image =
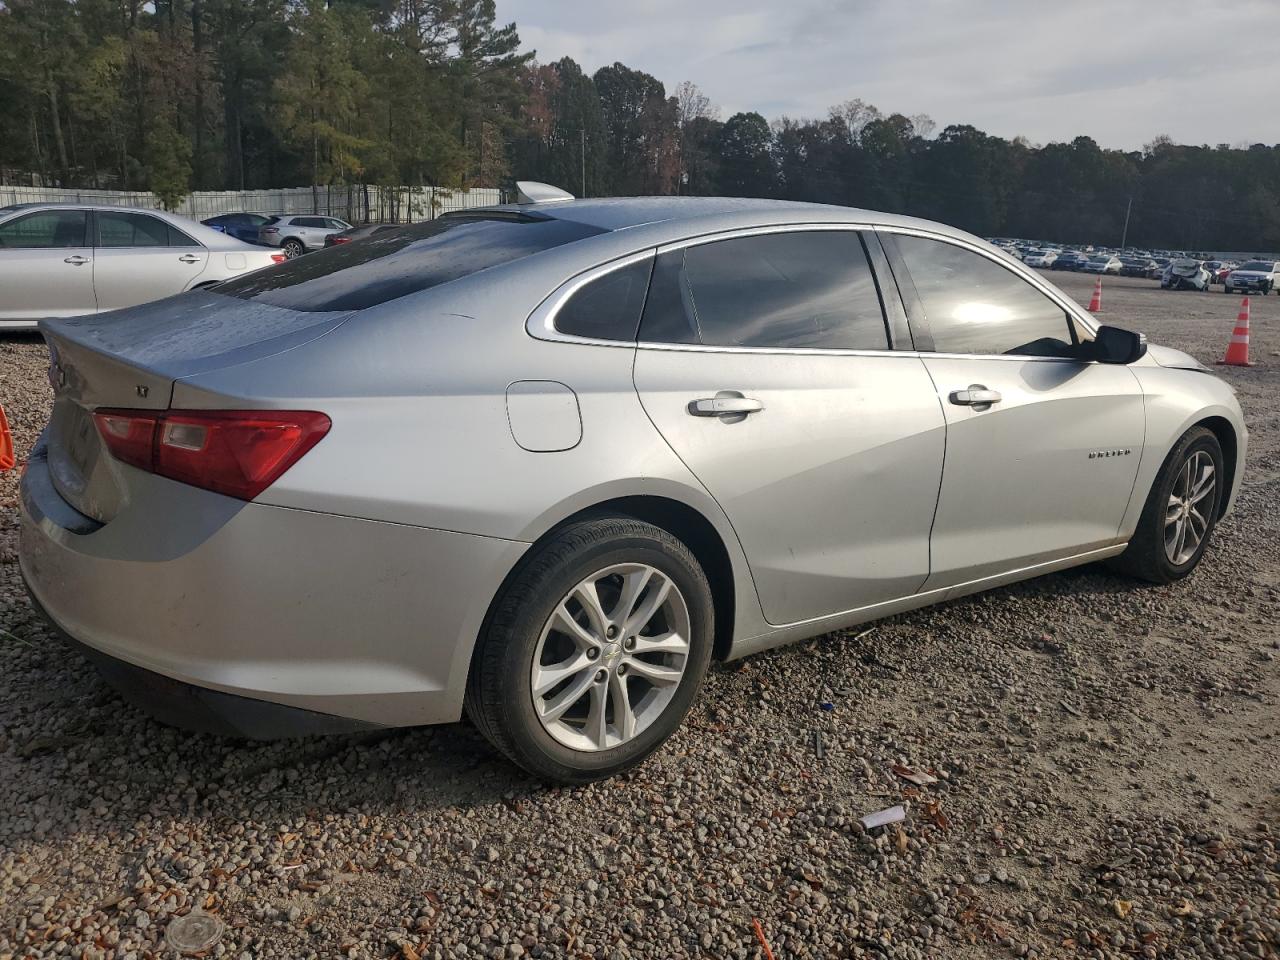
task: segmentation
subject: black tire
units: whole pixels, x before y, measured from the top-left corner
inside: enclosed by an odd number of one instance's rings
[[[282,243],[281,248],[287,259],[295,259],[305,254],[306,250],[304,244],[300,241],[293,238],[289,238]]]
[[[1153,485],[1134,534],[1125,552],[1110,561],[1112,567],[1121,572],[1156,584],[1167,584],[1183,578],[1192,572],[1200,561],[1215,527],[1224,491],[1222,485],[1225,478],[1222,451],[1217,437],[1205,427],[1193,427],[1182,436],[1165,459]],[[1206,529],[1197,549],[1184,563],[1174,564],[1165,551],[1166,509],[1179,472],[1191,456],[1198,452],[1205,452],[1212,458],[1214,469],[1214,490],[1208,497]]]
[[[707,577],[687,546],[667,531],[628,517],[603,517],[570,524],[537,549],[507,583],[486,620],[472,660],[465,697],[465,711],[484,737],[508,758],[533,775],[549,782],[578,785],[614,776],[643,762],[678,728],[699,690],[711,657],[714,632],[714,605]],[[613,564],[645,563],[664,573],[681,592],[689,613],[691,634],[684,674],[667,708],[632,739],[616,747],[595,751],[576,750],[557,741],[543,726],[535,710],[531,677],[533,658],[544,625],[565,596],[586,577]]]

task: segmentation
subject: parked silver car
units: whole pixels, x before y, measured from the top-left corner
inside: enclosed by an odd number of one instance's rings
[[[207,286],[283,260],[283,255],[250,245],[183,217],[161,211],[107,206],[33,203],[0,208],[0,329],[35,329],[38,318],[74,316],[114,310],[156,300],[194,288]]]
[[[1159,584],[1190,574],[1239,488],[1248,438],[1234,392],[1191,357],[1097,322],[1049,282],[982,241],[934,222],[824,205],[729,199],[572,199],[450,214],[113,318],[42,321],[53,358],[54,412],[22,479],[20,566],[34,599],[127,695],[174,723],[254,736],[457,721],[465,711],[496,747],[538,777],[574,783],[611,775],[642,761],[678,727],[713,657],[726,659],[1097,559]]]
[[[258,229],[259,242],[268,246],[279,247],[288,259],[293,259],[309,251],[323,248],[327,237],[333,234],[342,233],[352,229],[352,225],[338,218],[310,215],[283,215],[270,217]]]

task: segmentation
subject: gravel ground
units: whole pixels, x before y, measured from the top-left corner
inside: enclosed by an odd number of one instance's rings
[[[1280,948],[1280,668],[1280,296],[1253,299],[1253,368],[1220,371],[1238,389],[1251,427],[1251,456],[1241,500],[1193,578],[1168,588],[1136,584],[1096,567],[1069,571],[714,669],[685,726],[660,755],[624,779],[580,789],[543,789],[508,766],[467,725],[272,744],[242,744],[165,728],[126,705],[39,623],[22,592],[15,555],[15,477],[0,482],[0,957],[175,957],[163,944],[168,923],[195,910],[220,916],[227,931],[208,955],[233,957],[648,957],[763,957],[754,919],[777,957],[1276,957]],[[1212,362],[1220,356],[1236,317],[1236,297],[1162,292],[1146,281],[1109,280],[1102,317]],[[38,340],[0,338],[0,396],[25,451],[48,410],[44,351]],[[908,809],[902,826],[866,833],[860,816],[902,802]],[[1054,274],[1067,291],[1087,302],[1088,278]],[[916,786],[904,774],[931,770],[938,782]]]

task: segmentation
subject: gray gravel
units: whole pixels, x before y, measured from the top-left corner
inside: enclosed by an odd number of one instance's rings
[[[163,942],[168,923],[197,909],[218,915],[227,926],[213,957],[403,957],[743,958],[763,956],[751,924],[758,919],[775,957],[1275,957],[1280,949],[1280,669],[1280,296],[1253,300],[1254,368],[1222,370],[1240,392],[1253,437],[1244,496],[1193,579],[1165,589],[1135,584],[1095,567],[1070,571],[714,669],[685,727],[658,757],[622,780],[580,789],[544,789],[512,770],[467,726],[249,745],[166,729],[120,701],[80,657],[59,645],[31,612],[15,559],[15,477],[0,477],[0,958],[176,956]],[[1159,292],[1147,281],[1108,281],[1103,317],[1211,361],[1219,357],[1235,320],[1236,298]],[[26,450],[48,409],[43,349],[37,340],[0,338],[0,397]],[[905,822],[867,834],[858,818],[903,802]],[[1088,299],[1090,279],[1054,275],[1076,297]],[[938,782],[915,786],[904,774],[928,771]]]

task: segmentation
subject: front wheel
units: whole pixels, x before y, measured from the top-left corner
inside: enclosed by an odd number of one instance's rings
[[[627,517],[605,517],[569,525],[536,550],[507,584],[489,616],[474,654],[466,694],[466,711],[481,733],[499,750],[530,773],[548,781],[573,784],[608,778],[643,762],[677,729],[700,687],[711,657],[714,620],[712,594],[705,574],[687,546],[664,529]]]
[[[1217,437],[1205,427],[1194,427],[1182,436],[1165,460],[1153,485],[1136,530],[1125,552],[1111,562],[1114,567],[1133,576],[1156,583],[1167,584],[1189,575],[1200,561],[1218,517],[1225,476],[1221,448]]]

